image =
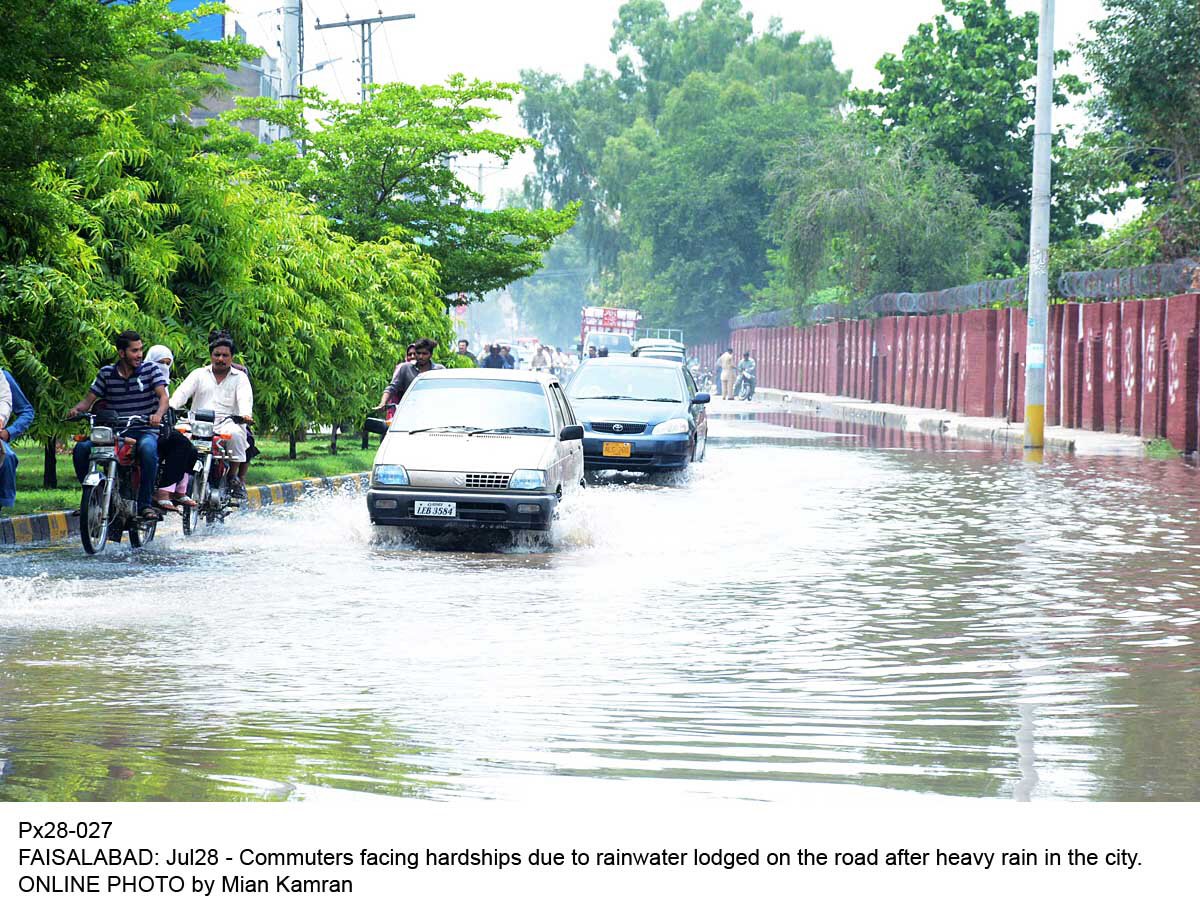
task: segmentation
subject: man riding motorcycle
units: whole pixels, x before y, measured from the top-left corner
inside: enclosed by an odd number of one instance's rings
[[[183,409],[190,400],[192,411],[210,410],[215,413],[217,421],[215,432],[230,435],[227,446],[229,463],[240,465],[246,461],[247,445],[246,423],[252,423],[253,394],[249,380],[245,373],[233,367],[233,343],[228,337],[218,337],[210,343],[210,365],[199,368],[191,372],[169,400],[174,409]],[[246,498],[245,487],[236,472],[230,480],[230,490],[235,497]],[[239,417],[243,422],[235,422],[232,417]]]
[[[734,395],[748,401],[752,399],[756,388],[756,362],[747,350],[737,367],[739,374]]]
[[[123,417],[148,417],[148,425],[136,422],[123,432],[124,436],[136,440],[136,459],[140,468],[140,477],[136,498],[138,514],[147,520],[161,520],[161,515],[151,504],[158,474],[160,427],[168,406],[166,385],[158,365],[144,360],[144,349],[141,337],[135,331],[123,331],[116,339],[117,359],[115,363],[103,366],[83,399],[68,412],[67,419],[73,419],[89,411],[98,400],[104,400],[110,410]],[[82,483],[89,470],[92,445],[90,439],[78,443],[74,449],[73,461],[77,477]]]

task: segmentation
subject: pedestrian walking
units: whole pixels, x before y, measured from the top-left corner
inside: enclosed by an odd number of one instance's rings
[[[723,399],[728,400],[733,399],[733,387],[736,376],[735,362],[732,348],[727,348],[718,359],[718,367]]]

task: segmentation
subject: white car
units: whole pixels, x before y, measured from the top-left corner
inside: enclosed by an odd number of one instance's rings
[[[551,526],[561,500],[573,494],[583,482],[583,432],[555,376],[547,373],[490,369],[451,369],[425,372],[409,387],[396,411],[375,458],[367,500],[371,523],[437,530],[487,528],[548,530]]]

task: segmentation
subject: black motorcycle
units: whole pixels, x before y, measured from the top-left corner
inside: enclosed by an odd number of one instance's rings
[[[202,518],[206,524],[224,521],[225,517],[241,504],[240,497],[230,488],[236,465],[229,461],[226,443],[231,435],[215,432],[216,419],[213,410],[194,411],[186,421],[177,425],[177,429],[190,437],[197,454],[197,460],[192,472],[189,495],[196,505],[185,505],[183,509],[182,527],[185,535],[190,535],[198,529]],[[239,416],[230,416],[231,421],[239,425],[251,425]]]
[[[109,541],[119,542],[124,534],[128,533],[131,547],[140,548],[153,540],[159,519],[140,516],[137,507],[137,494],[141,472],[136,459],[137,440],[125,435],[133,426],[148,426],[149,416],[119,417],[112,413],[88,414],[90,429],[87,436],[76,436],[76,441],[91,440],[90,466],[82,485],[79,529],[83,548],[90,556],[102,552]]]

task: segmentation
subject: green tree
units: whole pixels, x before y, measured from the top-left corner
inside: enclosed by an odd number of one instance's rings
[[[522,327],[546,342],[567,348],[579,334],[582,308],[589,303],[589,293],[593,273],[579,229],[575,229],[559,238],[547,255],[544,269],[531,277],[517,281],[509,289]]]
[[[869,116],[867,120],[890,132],[912,131],[976,181],[976,194],[983,205],[1014,211],[1021,224],[1028,224],[1031,181],[1033,124],[1037,57],[1038,15],[1032,12],[1013,16],[1004,0],[943,0],[944,13],[921,25],[906,42],[901,55],[886,53],[878,62],[880,89],[852,91],[849,99]],[[1071,184],[1063,180],[1063,168],[1054,169],[1055,191],[1052,230],[1055,240],[1086,230],[1087,203],[1068,196]],[[1055,104],[1066,104],[1070,96],[1082,94],[1085,88],[1079,78],[1066,74],[1055,79]],[[1068,61],[1070,53],[1060,50],[1054,54],[1057,65]],[[1061,128],[1053,140],[1061,148],[1064,138]]]
[[[774,213],[775,236],[783,250],[795,302],[805,301],[810,294],[825,287],[840,286],[857,300],[880,292],[939,289],[985,277],[987,268],[1014,245],[1017,227],[1011,213],[981,207],[972,192],[973,182],[936,150],[920,145],[910,133],[886,136],[882,141],[859,124],[837,124],[815,139],[803,141],[779,159],[771,179],[778,196]]]
[[[1101,94],[1094,109],[1100,129],[1088,138],[1100,164],[1094,177],[1098,184],[1105,181],[1110,188],[1127,187],[1149,205],[1153,215],[1141,224],[1161,241],[1161,255],[1169,257],[1195,253],[1200,246],[1200,46],[1194,38],[1200,31],[1200,7],[1192,0],[1105,0],[1106,16],[1092,24],[1095,36],[1082,44],[1083,53],[1096,78]]]
[[[571,227],[577,207],[568,205],[561,210],[516,208],[482,209],[482,198],[457,175],[454,164],[461,156],[485,154],[507,163],[531,142],[477,126],[496,117],[486,104],[511,99],[516,85],[472,80],[457,75],[444,86],[416,87],[398,83],[382,86],[364,103],[344,103],[307,87],[299,100],[245,99],[227,117],[228,124],[249,115],[287,126],[302,153],[291,143],[259,144],[230,127],[210,148],[258,160],[301,197],[310,200],[346,234],[360,242],[397,238],[414,242],[440,266],[440,289],[448,304],[462,292],[478,300],[489,290],[500,288],[537,270],[554,239]]]

